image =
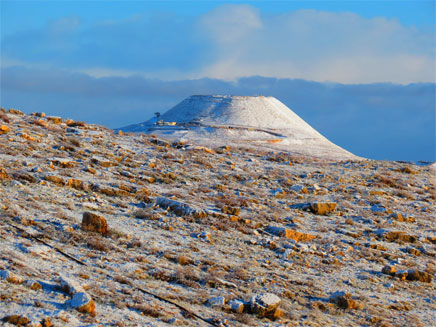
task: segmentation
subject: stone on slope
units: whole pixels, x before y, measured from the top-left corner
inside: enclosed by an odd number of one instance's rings
[[[281,299],[277,295],[270,293],[261,293],[263,294],[258,294],[251,297],[249,303],[252,313],[256,314],[262,317],[268,315],[273,315],[275,311],[281,302]]]
[[[323,203],[318,202],[314,203],[311,203],[310,206],[310,210],[314,213],[318,215],[326,215],[330,213],[334,212],[335,209],[337,204],[333,202],[329,202]]]
[[[291,239],[297,242],[303,242],[310,241],[316,238],[316,236],[311,234],[304,233],[293,230],[287,228],[274,226],[267,226],[266,231],[274,235]]]
[[[162,197],[158,197],[156,201],[156,204],[165,209],[168,208],[178,216],[192,216],[195,218],[203,218],[207,216],[207,212],[206,211],[194,206],[178,201]]]
[[[87,231],[91,231],[99,233],[104,235],[108,233],[108,226],[107,222],[105,218],[96,214],[89,212],[84,212],[83,215],[81,229]]]
[[[67,304],[74,308],[80,312],[86,313],[90,313],[91,315],[95,315],[95,304],[93,300],[89,294],[84,290],[82,286],[81,286],[73,280],[69,278],[61,276],[59,280],[61,289],[72,297],[71,300],[67,301]]]
[[[0,135],[5,134],[9,131],[9,127],[6,125],[1,125],[0,128]]]

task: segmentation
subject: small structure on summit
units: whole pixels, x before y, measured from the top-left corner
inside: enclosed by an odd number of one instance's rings
[[[197,95],[193,95],[187,98],[167,112],[142,123],[120,128],[123,132],[140,132],[147,133],[175,141],[189,142],[207,145],[238,145],[284,151],[294,154],[336,160],[359,159],[356,156],[334,144],[319,133],[285,105],[274,97],[260,96]]]

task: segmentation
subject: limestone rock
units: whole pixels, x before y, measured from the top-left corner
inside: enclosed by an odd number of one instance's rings
[[[239,216],[240,212],[240,208],[228,206],[226,205],[220,210],[224,213],[227,214],[234,216]]]
[[[54,124],[58,125],[62,123],[62,118],[53,116],[48,117],[46,118],[48,122],[54,123]]]
[[[333,202],[327,203],[321,203],[315,202],[317,203],[311,203],[310,205],[310,209],[314,214],[321,215],[326,215],[335,211],[337,204]]]
[[[8,270],[0,270],[0,279],[4,279],[11,283],[17,284],[21,284],[23,281],[22,279],[14,274]]]
[[[102,234],[107,234],[108,232],[108,226],[107,222],[105,218],[96,214],[89,212],[84,212],[83,215],[81,229],[87,231],[93,231]]]
[[[389,242],[395,242],[399,243],[404,242],[409,243],[413,243],[417,241],[417,237],[406,233],[401,231],[388,231],[382,235],[383,239]]]
[[[82,180],[72,178],[68,180],[67,185],[73,188],[80,190],[86,190],[87,188],[83,182]]]
[[[352,299],[352,297],[350,293],[348,293],[337,291],[330,296],[329,301],[330,302],[335,304],[339,307],[345,309],[358,309],[359,307],[358,303]]]
[[[407,273],[406,279],[412,281],[419,281],[427,283],[432,283],[433,279],[433,276],[430,274],[426,272],[417,270],[415,269],[409,269]]]
[[[207,215],[206,211],[205,211],[200,208],[178,201],[162,197],[160,197],[156,200],[156,204],[163,208],[168,208],[177,215],[180,216],[192,216],[195,218],[203,218],[207,216]]]
[[[43,177],[46,180],[58,185],[65,185],[65,182],[63,178],[59,176],[53,175],[47,175]]]
[[[244,310],[244,302],[240,301],[241,300],[233,299],[235,300],[231,300],[228,304],[233,312],[238,313],[242,313]]]
[[[402,270],[395,272],[395,277],[399,278],[401,280],[406,280],[406,279],[408,275],[408,271],[406,270]]]
[[[9,109],[8,110],[7,112],[11,114],[19,115],[23,115],[23,112],[19,110],[15,109],[11,109],[13,108]]]
[[[32,124],[46,128],[48,127],[48,123],[44,120],[40,119],[38,119],[32,122],[34,123]]]
[[[271,226],[266,227],[266,231],[272,234],[290,239],[292,239],[297,242],[303,242],[310,241],[316,238],[316,236],[311,234],[308,234],[289,229],[281,227]]]
[[[0,135],[5,134],[9,131],[9,127],[6,125],[1,125],[0,128]]]
[[[24,283],[24,285],[28,287],[33,290],[38,290],[42,289],[42,288],[41,284],[37,281],[33,280],[26,280]]]
[[[0,167],[0,179],[7,179],[8,177],[8,175],[5,169]]]
[[[66,303],[80,312],[86,313],[95,314],[95,304],[93,300],[89,294],[77,283],[71,279],[66,277],[60,277],[60,288],[73,298]]]
[[[2,318],[2,321],[7,323],[19,326],[24,326],[30,323],[30,319],[24,316],[18,315],[9,315]]]
[[[396,271],[395,267],[390,265],[387,265],[382,268],[382,273],[387,274],[393,276],[395,275]]]
[[[262,317],[268,315],[273,314],[281,302],[281,299],[277,295],[270,293],[262,293],[264,294],[259,294],[252,296],[249,303],[250,305],[251,312],[258,315]]]
[[[25,181],[32,183],[36,183],[38,180],[37,178],[30,174],[29,173],[20,171],[21,172],[16,172],[12,173],[12,177],[16,180]]]
[[[217,296],[219,297],[215,297],[208,299],[207,304],[212,307],[221,307],[225,305],[225,298],[222,296]]]
[[[75,294],[74,294],[70,302],[69,302],[71,306],[72,307],[78,310],[79,312],[86,313],[94,314],[95,312],[95,304],[93,300],[89,294],[85,292],[79,292]]]

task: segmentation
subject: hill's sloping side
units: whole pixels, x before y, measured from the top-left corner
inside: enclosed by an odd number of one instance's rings
[[[327,139],[314,129],[290,109],[274,97],[255,96],[247,96],[198,95],[189,97],[159,117],[160,122],[156,124],[156,118],[143,123],[129,126],[119,129],[126,132],[141,132],[150,133],[173,140],[195,142],[208,145],[242,144],[259,148],[280,150],[296,154],[333,160],[357,159],[356,156],[334,144]]]

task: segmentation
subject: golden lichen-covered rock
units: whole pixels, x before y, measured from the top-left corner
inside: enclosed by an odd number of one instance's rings
[[[0,135],[5,134],[9,131],[9,127],[6,125],[1,125],[0,128]]]
[[[8,177],[8,175],[5,169],[0,167],[0,179],[7,179]]]
[[[74,122],[75,121],[71,119],[67,119],[63,122],[68,126],[71,127]]]
[[[48,123],[44,120],[40,119],[36,120],[35,121],[34,119],[33,124],[39,126],[46,128],[48,127]]]
[[[228,214],[234,216],[239,216],[240,214],[240,208],[236,207],[227,206],[226,204],[221,210],[223,213]]]
[[[37,281],[33,280],[26,280],[24,283],[24,285],[28,287],[33,290],[38,290],[42,289],[42,288],[41,284]]]
[[[71,279],[64,277],[60,277],[60,288],[65,292],[72,296],[71,300],[65,302],[75,309],[80,312],[84,313],[88,313],[95,316],[95,304],[93,300],[89,294],[84,290],[84,288]]]
[[[110,196],[112,197],[117,195],[117,190],[114,189],[109,187],[102,187],[98,189],[98,192],[102,194],[104,194],[108,196]]]
[[[291,229],[281,227],[271,226],[266,227],[266,231],[272,234],[290,239],[292,239],[297,242],[305,242],[310,241],[316,238],[316,235],[309,234],[296,231]]]
[[[30,323],[30,319],[25,316],[19,315],[9,315],[2,318],[2,320],[3,322],[18,326],[24,326]]]
[[[48,122],[50,122],[54,124],[58,125],[62,123],[62,118],[60,117],[50,116],[46,118]]]
[[[340,292],[335,292],[330,296],[329,301],[330,302],[336,304],[339,308],[346,309],[359,309],[360,305],[353,299],[350,293]]]
[[[0,279],[4,279],[11,283],[16,284],[22,284],[23,282],[23,280],[18,276],[8,270],[0,270]]]
[[[87,189],[85,184],[84,184],[82,180],[71,178],[73,179],[69,179],[67,183],[68,186],[74,188],[78,190],[85,190]]]
[[[72,307],[77,309],[77,311],[84,313],[88,313],[92,315],[96,314],[95,313],[95,304],[93,300],[89,294],[85,292],[81,292],[74,294],[72,298],[70,303]]]
[[[259,294],[252,296],[249,303],[251,312],[259,316],[259,317],[263,317],[267,315],[273,315],[276,310],[281,303],[281,299],[277,295],[270,293],[262,293],[264,294]]]
[[[11,109],[13,108],[10,109],[9,108],[7,112],[11,114],[18,115],[23,115],[23,112],[19,110],[15,109]]]
[[[54,159],[56,160],[52,160],[53,165],[58,166],[62,168],[74,168],[77,164],[77,162],[66,159]]]
[[[65,185],[65,182],[63,178],[59,176],[53,175],[47,175],[43,177],[45,178],[44,179],[58,185]]]
[[[81,229],[87,231],[93,231],[104,235],[108,233],[108,226],[107,222],[105,218],[96,214],[89,212],[85,212],[84,211],[82,220]]]
[[[52,327],[53,325],[53,324],[50,317],[46,317],[42,319],[41,322],[42,327]]]
[[[382,273],[387,274],[393,276],[395,276],[396,271],[397,272],[395,267],[390,265],[385,265],[382,269]]]
[[[310,209],[314,214],[321,215],[326,215],[335,211],[337,204],[333,202],[329,202],[331,203],[311,203],[310,205]]]
[[[401,231],[389,231],[382,236],[385,241],[392,242],[397,242],[401,243],[402,242],[409,243],[413,243],[417,241],[417,237],[406,233]]]
[[[419,281],[427,283],[432,283],[433,280],[433,276],[429,273],[422,271],[421,271],[414,269],[409,269],[407,272],[407,274],[406,279],[412,281]]]

